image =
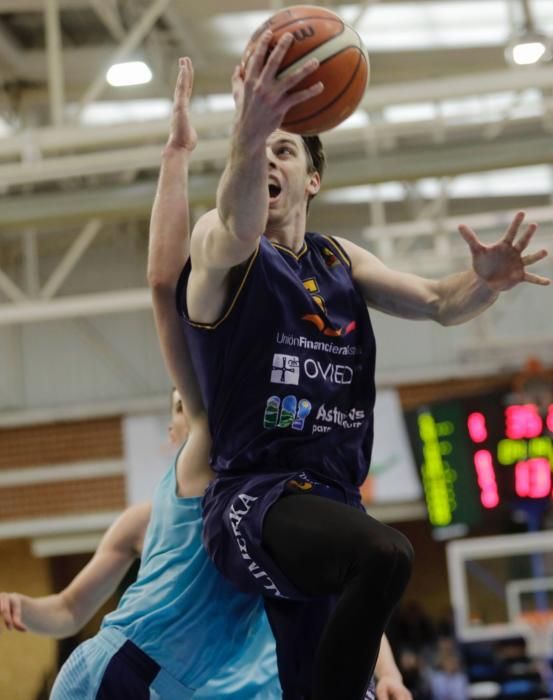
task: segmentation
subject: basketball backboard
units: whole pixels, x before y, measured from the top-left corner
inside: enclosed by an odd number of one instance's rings
[[[520,635],[526,638],[530,654],[546,658],[553,656],[553,531],[538,532],[459,540],[448,542],[447,549],[450,594],[453,605],[457,637],[463,642],[500,639]]]

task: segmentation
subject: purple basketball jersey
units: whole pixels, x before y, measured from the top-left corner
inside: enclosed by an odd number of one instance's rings
[[[322,477],[356,488],[364,481],[368,470],[372,445],[372,416],[375,392],[374,385],[375,341],[366,305],[351,276],[350,261],[342,249],[332,238],[309,232],[298,255],[262,236],[258,250],[237,274],[233,292],[220,321],[210,325],[187,321],[185,328],[194,364],[207,408],[213,444],[211,461],[214,471],[222,475],[289,473],[308,469]],[[188,266],[181,277],[177,295],[180,312],[187,318],[184,296],[189,270]]]

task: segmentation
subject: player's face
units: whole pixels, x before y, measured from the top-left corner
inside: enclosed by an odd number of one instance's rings
[[[278,129],[267,139],[267,154],[269,165],[269,219],[277,217],[279,212],[288,211],[298,206],[303,212],[310,196],[316,194],[320,186],[320,178],[318,173],[308,172],[308,161],[301,137]]]
[[[189,429],[188,421],[184,412],[182,400],[180,395],[175,388],[172,393],[171,410],[171,419],[169,427],[169,433],[172,444],[179,447],[188,437]]]

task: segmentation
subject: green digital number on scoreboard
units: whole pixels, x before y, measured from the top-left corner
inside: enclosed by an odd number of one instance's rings
[[[434,528],[443,528],[456,525],[474,526],[481,521],[480,506],[472,475],[467,467],[471,462],[471,455],[468,448],[464,428],[464,416],[462,406],[457,402],[448,402],[428,407],[422,408],[407,416],[407,423],[416,458],[419,466],[429,520]]]

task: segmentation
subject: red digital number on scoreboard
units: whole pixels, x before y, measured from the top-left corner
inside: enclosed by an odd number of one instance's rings
[[[541,457],[519,462],[515,465],[515,490],[518,496],[524,498],[534,498],[536,499],[548,497],[551,493],[552,487],[551,470],[551,466],[548,459]]]
[[[506,436],[511,439],[528,439],[540,436],[543,429],[543,421],[535,404],[527,404],[523,405],[516,405],[508,406],[505,410],[505,421],[506,419],[505,430]]]
[[[501,465],[514,465],[514,491],[519,498],[532,499],[542,499],[553,495],[553,479],[552,475],[553,461],[553,448],[550,437],[543,435],[544,429],[553,432],[553,405],[548,406],[547,414],[542,418],[537,404],[508,405],[504,411],[504,436],[497,443],[497,448],[501,447],[499,458]],[[480,490],[480,499],[483,506],[488,509],[495,508],[501,500],[498,487],[492,452],[486,449],[480,449],[474,455],[474,465]],[[467,428],[472,444],[481,445],[489,440],[489,431],[485,414],[474,410],[467,416]],[[510,447],[507,461],[505,463],[506,447]]]
[[[491,453],[487,450],[478,450],[474,456],[474,463],[477,474],[478,482],[481,491],[480,498],[482,505],[488,509],[494,509],[500,502]]]
[[[479,412],[473,412],[469,414],[467,421],[467,425],[470,437],[474,443],[482,443],[488,438],[488,434],[485,416]]]

